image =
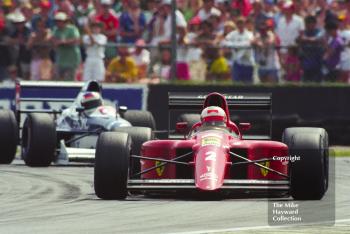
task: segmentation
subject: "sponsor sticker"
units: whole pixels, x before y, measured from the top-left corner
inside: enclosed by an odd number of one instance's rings
[[[161,167],[156,168],[156,172],[159,177],[162,176],[165,169],[165,166],[161,166]],[[158,161],[155,161],[155,166],[159,166],[163,163],[162,162]]]
[[[203,133],[202,138],[211,137],[216,137],[222,139],[223,138],[222,135],[218,134],[210,133],[206,133],[208,134],[204,134]]]
[[[208,137],[203,137],[201,143],[202,146],[212,145],[214,146],[218,146],[218,148],[221,144],[221,141],[219,137],[213,136],[206,136]]]
[[[244,99],[244,96],[242,95],[225,95],[225,98],[228,99]]]
[[[208,172],[203,174],[200,176],[200,181],[207,180],[213,180],[217,181],[218,179],[218,177],[216,173],[212,172]]]

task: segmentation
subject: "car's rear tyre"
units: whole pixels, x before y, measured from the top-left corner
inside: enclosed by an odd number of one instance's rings
[[[283,134],[282,141],[288,145],[290,156],[300,156],[300,160],[294,162],[290,162],[290,172],[291,194],[294,199],[301,200],[321,200],[328,188],[328,134],[323,128],[287,128]]]
[[[128,167],[132,141],[130,136],[126,133],[116,132],[105,132],[100,135],[97,142],[94,171],[94,187],[96,195],[100,198],[109,200],[114,199],[126,199],[127,193]]]
[[[132,148],[131,153],[140,156],[141,152],[142,144],[153,139],[154,139],[154,135],[152,131],[152,129],[145,127],[122,127],[114,129],[114,131],[128,133],[132,140]],[[135,173],[140,172],[141,167],[140,163],[140,159],[134,158],[132,158],[131,161],[130,175],[134,174]],[[132,177],[135,178],[140,178],[140,176],[136,176],[138,177]]]
[[[26,164],[26,165],[34,167],[45,167],[49,166],[54,159],[56,155],[56,146],[57,142],[56,129],[55,123],[53,119],[49,114],[35,113],[29,113],[24,123],[22,131],[22,157]]]
[[[15,157],[17,147],[18,139],[18,127],[17,122],[15,116],[13,112],[9,110],[0,110],[0,164],[10,164],[13,160]]]
[[[198,122],[200,122],[200,115],[198,114],[182,114],[178,117],[178,121],[181,122],[186,122],[188,123],[189,131],[192,127],[192,126]]]
[[[125,112],[123,116],[124,118],[125,119],[130,122],[132,126],[145,127],[151,128],[153,130],[157,129],[156,128],[156,126],[154,118],[151,112],[147,111],[133,110],[129,110]]]

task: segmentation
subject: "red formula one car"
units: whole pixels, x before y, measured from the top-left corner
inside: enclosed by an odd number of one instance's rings
[[[141,155],[133,155],[132,140],[128,133],[107,132],[100,135],[97,143],[94,180],[95,192],[98,197],[104,199],[125,199],[129,191],[139,191],[146,193],[160,193],[170,191],[193,191],[206,194],[233,193],[256,193],[270,195],[291,196],[295,199],[307,200],[322,199],[328,187],[328,136],[326,130],[319,128],[287,128],[284,132],[281,142],[266,140],[252,140],[244,139],[242,132],[250,128],[250,123],[241,123],[237,125],[230,120],[230,112],[243,109],[266,110],[271,112],[272,102],[271,95],[222,95],[218,93],[212,93],[208,95],[178,94],[169,96],[169,108],[185,110],[202,106],[200,121],[192,126],[188,132],[186,123],[177,123],[176,132],[186,134],[183,139],[154,140],[143,143]]]

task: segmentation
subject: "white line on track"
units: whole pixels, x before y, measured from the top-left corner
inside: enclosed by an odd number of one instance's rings
[[[273,229],[284,228],[289,227],[287,228],[300,227],[308,227],[312,225],[318,225],[322,224],[333,223],[333,221],[328,221],[324,222],[308,223],[304,225],[299,225],[271,226],[265,226],[245,227],[241,227],[233,228],[221,229],[203,230],[186,232],[182,232],[168,233],[171,234],[194,234],[213,233],[221,233],[228,232],[241,231],[245,231],[261,229]],[[337,220],[335,221],[335,225],[336,227],[338,223],[343,223],[350,222],[350,219],[342,219],[341,220]]]

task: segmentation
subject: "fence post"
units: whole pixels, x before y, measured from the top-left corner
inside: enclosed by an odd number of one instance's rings
[[[171,53],[172,57],[171,66],[171,72],[170,76],[171,80],[175,80],[176,78],[176,70],[177,52],[177,47],[176,28],[176,11],[177,7],[176,0],[172,0],[172,6],[171,4],[172,9],[171,14],[171,31],[172,29],[171,38]]]

